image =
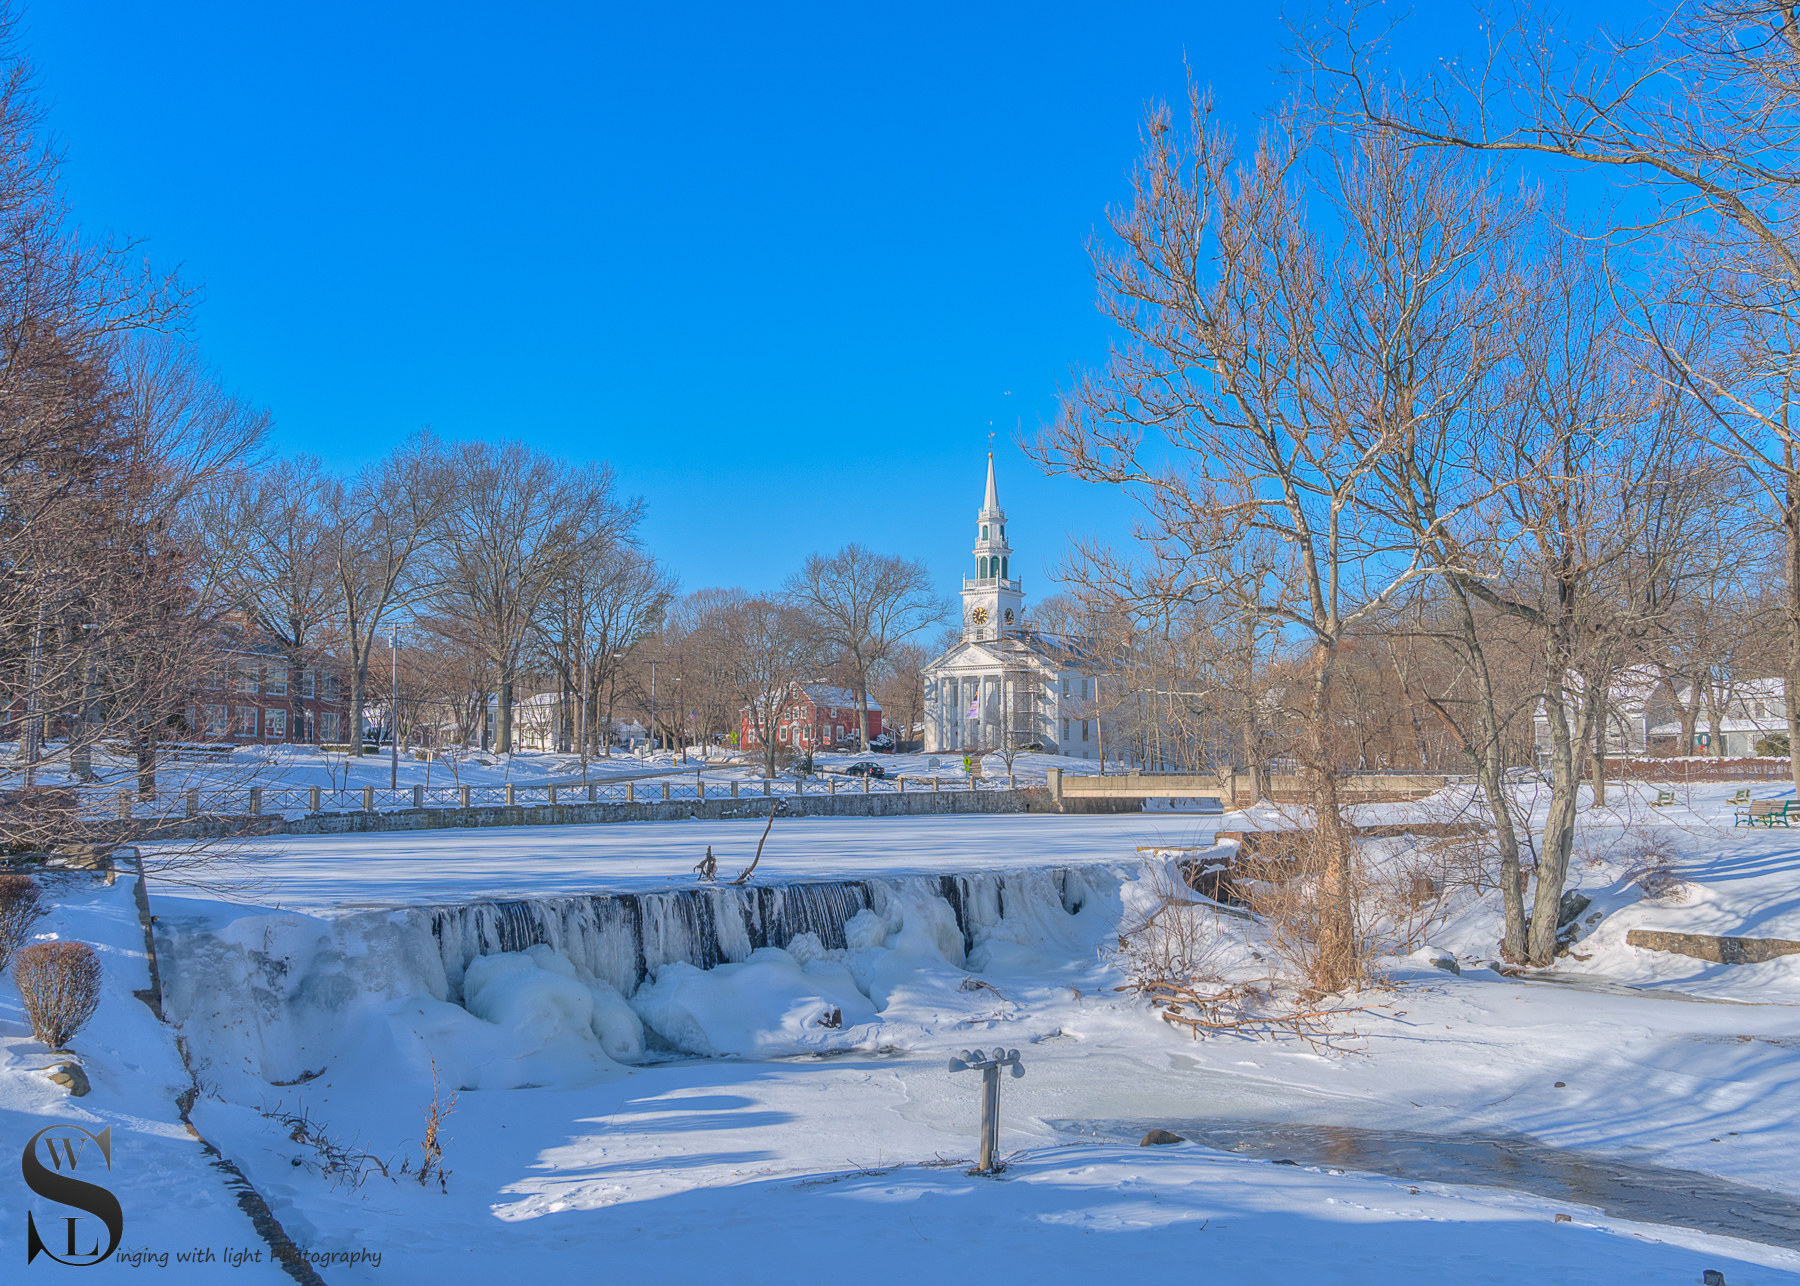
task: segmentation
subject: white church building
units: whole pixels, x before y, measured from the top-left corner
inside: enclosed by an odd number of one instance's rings
[[[1022,581],[1012,576],[1005,515],[998,503],[993,458],[989,453],[985,497],[977,517],[974,577],[962,578],[962,640],[923,668],[925,721],[924,738],[926,752],[987,752],[1010,747],[1098,759],[1102,752],[1098,715],[1098,666],[1081,641],[1042,633],[1024,627]]]

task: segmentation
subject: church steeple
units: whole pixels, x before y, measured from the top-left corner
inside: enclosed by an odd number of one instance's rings
[[[1023,584],[1011,577],[1010,548],[1006,534],[1006,517],[998,502],[993,456],[989,452],[984,500],[977,517],[977,538],[972,552],[975,559],[974,578],[964,577],[962,594],[964,605],[963,635],[966,640],[996,639],[1005,632],[1018,628],[1022,611]]]

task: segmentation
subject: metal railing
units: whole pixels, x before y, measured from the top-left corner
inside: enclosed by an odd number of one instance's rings
[[[694,778],[609,782],[597,780],[546,783],[385,788],[265,787],[193,788],[144,801],[131,789],[86,788],[79,791],[81,816],[95,819],[167,819],[472,808],[553,806],[601,803],[670,804],[712,800],[915,794],[954,791],[1005,791],[1019,788],[1015,778],[947,778],[908,776],[882,779],[830,776],[810,779],[758,779],[710,782]]]

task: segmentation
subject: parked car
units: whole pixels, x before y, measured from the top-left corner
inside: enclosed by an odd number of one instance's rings
[[[885,777],[885,770],[883,766],[870,761],[861,761],[851,764],[844,769],[846,775],[881,779]]]

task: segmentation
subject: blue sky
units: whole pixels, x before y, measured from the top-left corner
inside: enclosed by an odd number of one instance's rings
[[[354,468],[423,424],[448,437],[516,437],[572,459],[606,459],[650,508],[643,535],[687,585],[777,585],[807,553],[852,541],[926,560],[947,589],[963,569],[992,426],[1017,565],[1040,594],[1074,536],[1126,539],[1130,506],[1106,488],[1038,475],[1011,443],[1051,414],[1058,385],[1106,352],[1084,246],[1108,202],[1123,199],[1145,104],[1182,94],[1184,57],[1232,117],[1248,122],[1280,97],[1281,25],[1269,4],[785,6],[131,3],[120,0],[37,0],[22,30],[68,156],[66,181],[83,225],[143,237],[148,255],[205,287],[194,335],[231,386],[273,410],[279,446]],[[1420,40],[1448,39],[1436,18]]]

